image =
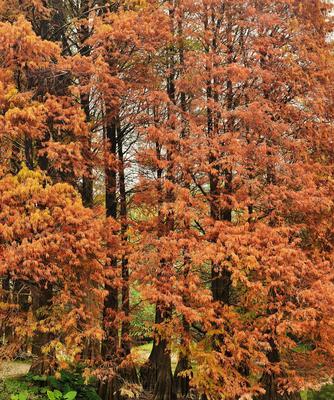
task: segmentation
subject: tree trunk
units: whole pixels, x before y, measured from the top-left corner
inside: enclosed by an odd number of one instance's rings
[[[254,400],[301,400],[301,397],[299,393],[289,393],[279,394],[278,389],[276,381],[276,377],[273,375],[268,374],[264,374],[261,380],[263,387],[266,391],[266,393],[255,398],[257,399]]]
[[[94,184],[92,176],[92,162],[91,139],[91,132],[89,132],[87,137],[84,142],[83,151],[86,162],[86,167],[87,169],[83,177],[82,188],[82,192],[83,204],[87,207],[93,207],[93,188]],[[88,26],[84,24],[81,28],[79,32],[80,52],[81,56],[85,57],[90,55],[91,51],[90,46],[86,45],[85,42],[90,36],[90,31]],[[87,93],[81,93],[80,97],[82,109],[84,110],[85,115],[86,119],[86,123],[89,123],[91,119],[90,110],[90,96],[89,92]],[[90,8],[88,0],[84,0],[81,4],[80,11],[80,18],[88,18],[89,8]]]
[[[131,352],[130,323],[130,291],[129,280],[130,274],[127,257],[126,255],[122,257],[121,265],[122,269],[122,309],[125,319],[122,323],[121,338],[122,357],[127,357]],[[119,172],[120,211],[121,227],[122,240],[127,247],[128,238],[126,232],[128,228],[127,218],[128,218],[126,191],[125,168],[124,162],[123,143],[124,138],[121,129],[118,129],[118,150]],[[120,374],[126,383],[137,383],[139,382],[135,366],[131,363],[127,362],[125,366],[120,370]]]
[[[175,390],[177,394],[184,398],[188,395],[190,388],[190,378],[187,374],[187,376],[183,376],[182,374],[183,372],[191,370],[191,364],[187,355],[180,354],[179,358],[174,374],[174,378]]]
[[[129,355],[131,351],[130,332],[130,299],[129,276],[129,270],[127,257],[123,256],[121,261],[122,273],[122,309],[125,319],[122,323],[121,346],[124,356]],[[120,127],[118,127],[117,137],[118,143],[119,179],[120,207],[121,237],[125,247],[128,240],[126,233],[128,227],[127,218],[127,206],[126,191],[125,172],[123,148],[123,142],[124,138]]]
[[[116,355],[118,350],[119,344],[118,328],[115,324],[115,315],[117,312],[119,307],[118,300],[118,289],[109,282],[106,285],[107,295],[105,299],[103,315],[103,323],[106,336],[102,344],[102,356],[105,360]],[[117,217],[117,199],[116,195],[117,185],[117,180],[116,169],[107,162],[105,171],[106,181],[105,195],[106,197],[106,216],[116,219]],[[117,144],[116,131],[117,127],[115,119],[108,125],[106,130],[107,136],[107,148],[111,155],[116,156]],[[109,253],[109,255],[111,262],[108,268],[116,270],[118,263],[117,259],[113,254]]]
[[[1,321],[1,339],[3,344],[6,343],[11,342],[13,338],[13,330],[9,323],[8,323],[10,319],[10,310],[8,309],[6,314],[3,316],[5,317],[3,321]],[[1,301],[5,304],[11,305],[11,282],[10,277],[11,276],[7,275],[2,278],[2,283],[1,287],[2,291]]]
[[[277,384],[277,377],[274,373],[265,372],[262,377],[260,382],[265,391],[265,394],[258,396],[255,400],[300,400],[301,398],[300,393],[289,393],[279,394],[279,388]],[[269,362],[273,364],[280,362],[280,354],[274,340],[271,338],[269,342],[271,349],[267,355]]]
[[[43,354],[43,348],[49,343],[50,339],[50,334],[47,332],[43,332],[38,326],[34,333],[32,340],[32,354],[36,357],[30,368],[30,372],[36,375],[41,375],[50,373],[50,369],[51,367],[47,355]],[[31,291],[32,299],[32,310],[34,317],[38,324],[43,324],[43,320],[47,317],[52,301],[52,287],[49,286],[45,287],[40,287],[42,288],[33,287]]]
[[[166,340],[159,337],[154,339],[153,347],[147,363],[141,367],[140,372],[141,381],[144,389],[153,392],[155,400],[168,400],[175,399],[176,395],[174,391],[173,378],[171,366],[171,354]],[[158,303],[156,310],[156,324],[162,323],[165,319],[169,318],[171,313],[170,310],[164,313],[160,309]]]
[[[115,375],[101,382],[99,388],[99,395],[102,400],[124,400],[129,397],[123,395],[121,390],[125,383],[133,383],[137,384],[139,383],[137,375],[136,370],[131,368],[123,368],[119,367],[116,371]]]
[[[26,136],[25,137],[24,141],[25,153],[25,162],[27,167],[31,170],[35,169],[34,168],[33,146],[33,144],[32,139]]]
[[[19,172],[21,168],[20,149],[20,145],[18,141],[14,139],[13,139],[11,148],[10,165],[10,170],[13,175],[15,175]]]
[[[181,337],[182,352],[180,352],[178,362],[174,374],[174,378],[175,390],[177,394],[185,398],[189,394],[190,386],[190,377],[189,372],[192,368],[189,356],[190,353],[189,348],[190,326],[189,322],[186,319],[184,315],[182,322],[183,322],[184,336]],[[185,256],[184,254],[185,265],[184,278],[186,282],[186,288],[190,288],[187,282],[187,280],[190,270],[191,260],[188,254],[188,247],[184,248]],[[186,306],[189,302],[187,296],[183,296],[183,301]],[[186,373],[186,375],[183,374]]]

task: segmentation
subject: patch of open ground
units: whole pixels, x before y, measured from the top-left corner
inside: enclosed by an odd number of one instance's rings
[[[0,380],[11,378],[20,377],[26,375],[28,372],[30,367],[30,363],[22,362],[13,362],[5,361],[7,362],[2,362],[0,365]]]

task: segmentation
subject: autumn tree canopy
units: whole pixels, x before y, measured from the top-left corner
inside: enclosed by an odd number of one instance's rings
[[[97,377],[99,397],[104,400],[146,395],[158,400],[185,398],[288,400],[300,399],[299,391],[329,382],[334,376],[334,230],[334,147],[334,66],[332,36],[333,26],[331,5],[326,0],[128,0],[112,1],[0,0],[0,303],[1,359],[11,359],[24,352],[32,356],[31,372],[49,375],[84,364],[85,374]],[[153,344],[144,361],[138,357],[137,345],[146,341]]]

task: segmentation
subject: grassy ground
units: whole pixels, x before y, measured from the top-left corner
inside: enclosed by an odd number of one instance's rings
[[[132,352],[138,361],[141,365],[145,363],[147,360],[151,352],[153,346],[153,342],[150,342],[143,345],[137,346],[132,349]]]
[[[147,361],[150,354],[153,346],[153,342],[150,342],[143,345],[138,346],[134,347],[132,351],[141,366],[143,364]],[[172,369],[174,372],[177,364],[177,354],[176,354],[172,352],[171,359],[172,367]]]
[[[41,394],[39,388],[27,382],[21,377],[14,377],[16,378],[10,377],[12,378],[6,378],[0,381],[0,400],[11,400],[15,396],[19,396],[20,393],[22,399],[25,395],[28,400],[45,400],[47,396]]]

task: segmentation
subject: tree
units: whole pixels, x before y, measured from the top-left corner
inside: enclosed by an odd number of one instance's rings
[[[32,295],[31,316],[28,309],[24,310],[13,307],[19,302],[14,298],[8,298],[8,306],[14,310],[7,326],[13,326],[16,341],[22,345],[27,337],[32,338],[32,346],[37,348],[34,354],[40,356],[32,367],[33,371],[42,374],[54,367],[54,362],[58,360],[63,367],[70,358],[74,362],[76,355],[80,352],[85,338],[100,338],[102,334],[99,324],[99,320],[104,294],[102,288],[104,251],[98,238],[101,231],[101,222],[94,217],[93,212],[83,207],[80,198],[73,188],[66,183],[50,184],[47,177],[39,172],[32,172],[25,167],[15,176],[7,175],[1,177],[0,185],[1,201],[1,276],[8,275],[12,283],[23,282],[26,291]],[[87,290],[91,292],[90,303],[85,302]]]
[[[80,1],[0,2],[1,22],[0,98],[1,190],[4,198],[1,249],[6,260],[2,271],[3,333],[14,338],[3,348],[12,355],[19,346],[30,346],[25,337],[34,333],[33,347],[42,360],[45,349],[53,359],[61,346],[90,366],[101,380],[100,395],[106,400],[123,397],[122,385],[138,383],[131,333],[131,292],[135,292],[143,306],[155,307],[155,322],[151,324],[153,350],[140,370],[141,384],[159,400],[191,395],[226,398],[295,399],[301,389],[314,387],[332,377],[333,302],[332,263],[333,198],[332,101],[333,61],[330,35],[332,28],[331,8],[325,1],[213,0],[123,1],[111,2]],[[57,326],[56,317],[63,323],[68,308],[77,316],[69,325]],[[85,339],[94,339],[94,351],[81,351]],[[66,220],[60,227],[55,219],[61,207]],[[178,366],[172,371],[172,355],[178,353]],[[23,320],[28,319],[27,331],[18,329]],[[91,293],[84,300],[81,288]],[[54,248],[53,237],[61,237]]]

